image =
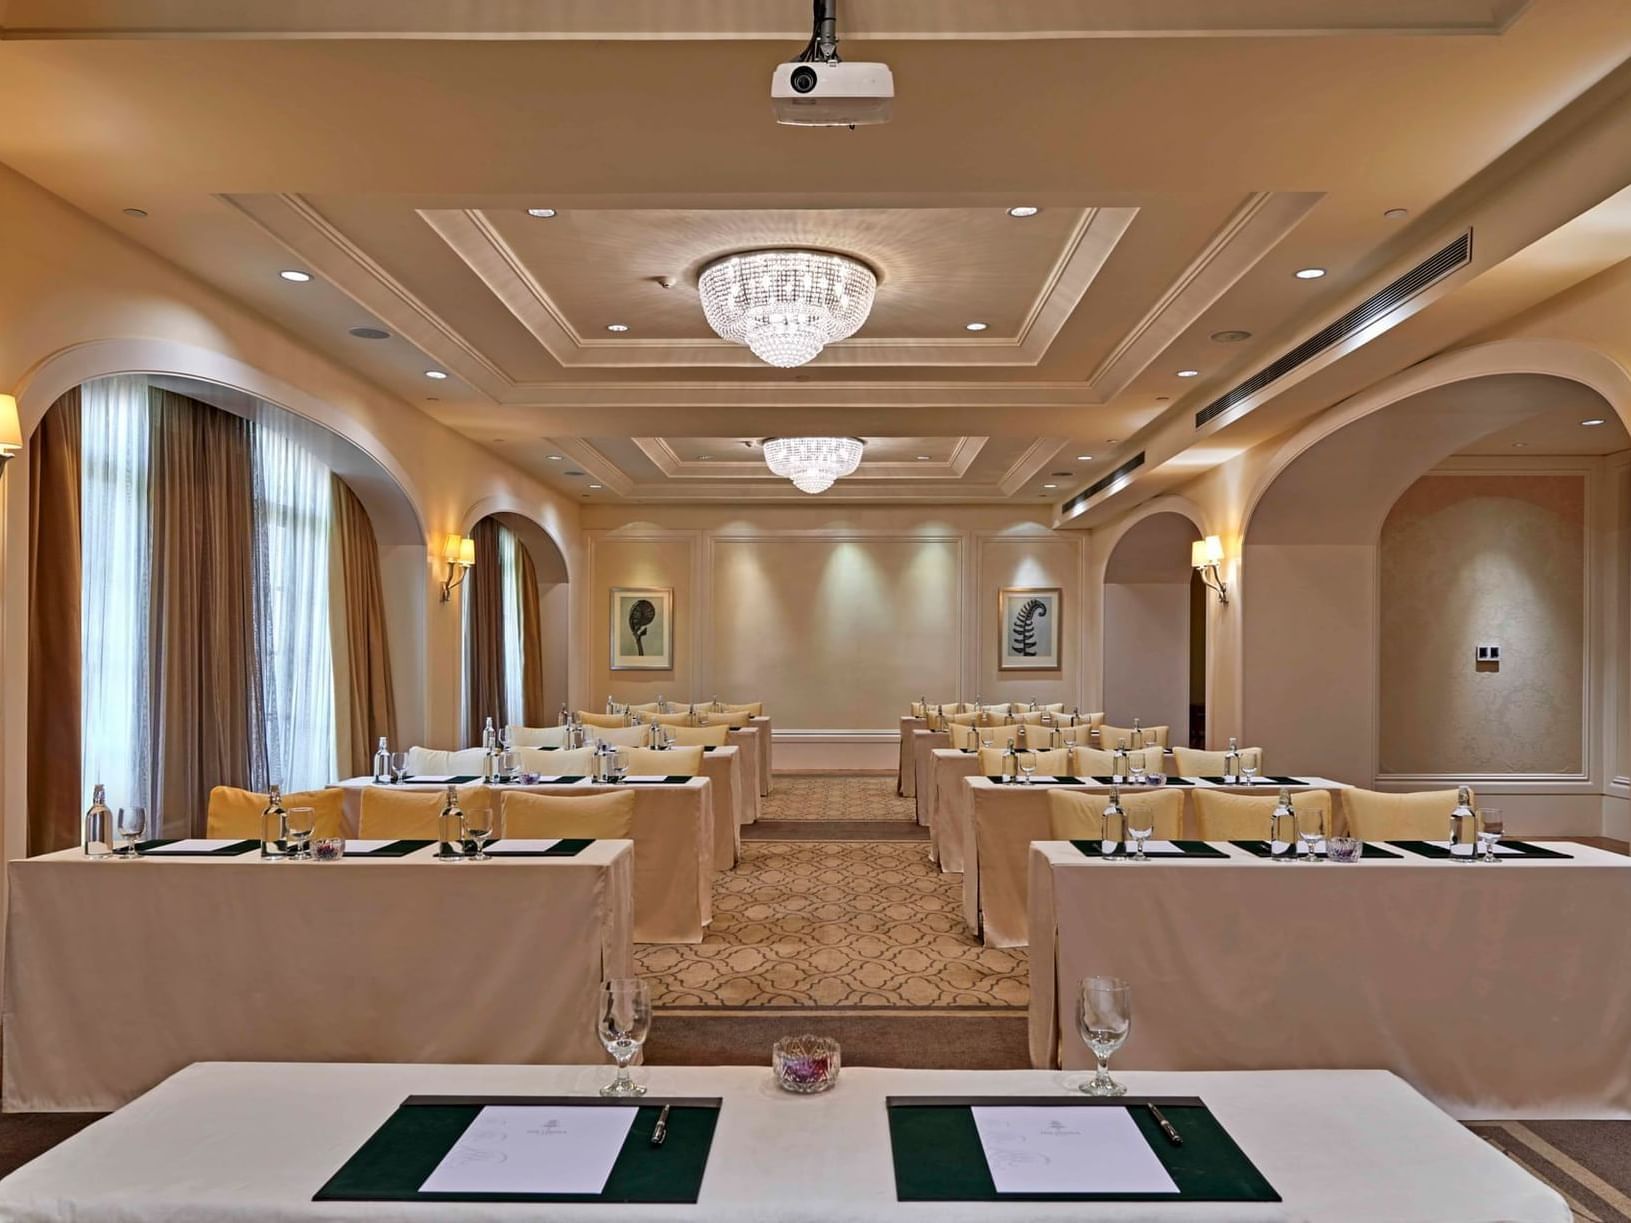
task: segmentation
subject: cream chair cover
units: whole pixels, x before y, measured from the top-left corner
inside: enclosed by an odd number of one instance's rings
[[[913,701],[910,706],[910,712],[912,717],[925,717],[939,709],[943,709],[949,714],[961,712],[963,707],[957,702],[952,701],[940,702],[930,702],[926,705],[920,701]]]
[[[568,741],[568,728],[563,726],[549,727],[532,727],[511,723],[507,728],[510,734],[513,746],[532,748],[565,747]]]
[[[727,745],[731,728],[725,725],[696,727],[676,725],[665,727],[665,732],[673,744],[680,747],[691,746],[713,746],[718,747]]]
[[[1068,745],[1056,742],[1053,726],[1030,722],[1022,722],[1017,724],[1020,734],[1020,740],[1024,746],[1033,750],[1047,750]]]
[[[731,712],[725,713],[700,711],[699,709],[695,724],[706,726],[725,726],[729,728],[744,729],[748,727],[752,716],[746,712]]]
[[[261,816],[270,801],[270,795],[218,785],[211,790],[208,802],[206,837],[213,839],[259,839],[261,835]],[[343,837],[343,790],[335,788],[289,793],[282,796],[282,804],[286,810],[298,807],[311,807],[315,813],[314,838]]]
[[[406,767],[410,776],[422,775],[441,776],[481,776],[486,753],[481,747],[450,751],[413,746],[406,752]]]
[[[1006,715],[1012,712],[1014,707],[1011,703],[996,703],[998,704],[969,705],[964,708],[972,712],[987,714]]]
[[[1178,774],[1182,776],[1220,776],[1224,774],[1227,752],[1202,750],[1179,746],[1173,749]],[[1262,770],[1262,749],[1255,747],[1238,748],[1242,766]]]
[[[627,714],[601,714],[578,711],[577,718],[584,726],[609,728],[626,727],[631,723]]]
[[[386,786],[371,786],[362,792],[358,836],[371,839],[413,839],[434,840],[438,838],[438,818],[445,804],[445,791],[398,789]],[[459,787],[456,793],[460,806],[467,811],[490,810],[493,795],[484,787],[478,784]]]
[[[1076,747],[1073,751],[1073,767],[1075,775],[1084,777],[1099,776],[1113,776],[1114,762],[1114,752],[1085,747]],[[1136,762],[1141,754],[1144,768],[1151,773],[1160,771],[1163,760],[1161,748],[1154,746],[1143,749],[1141,753],[1128,752],[1129,767]]]
[[[631,748],[620,750],[619,757],[631,776],[696,776],[702,771],[703,749],[700,745],[663,750],[640,748]]]
[[[1239,840],[1263,840],[1269,837],[1272,812],[1278,800],[1277,792],[1268,792],[1260,795],[1198,789],[1193,792],[1194,807],[1199,838],[1212,841]],[[1318,814],[1323,832],[1332,832],[1332,804],[1330,791],[1301,791],[1292,795],[1294,808],[1299,817]]]
[[[524,771],[546,776],[588,776],[593,770],[593,749],[586,747],[577,749],[562,749],[548,750],[536,748],[516,748],[518,764]]]
[[[651,703],[630,705],[625,708],[631,713],[637,713],[645,714],[663,712],[658,703],[654,702]],[[674,703],[669,703],[669,712],[675,708]]]
[[[764,717],[764,709],[763,702],[751,702],[749,703],[724,703],[724,712],[733,713],[747,712],[751,717]]]
[[[513,838],[547,838],[612,840],[631,839],[636,799],[633,791],[578,796],[548,795],[513,792],[503,794],[501,836]]]
[[[1061,743],[1068,743],[1083,746],[1093,746],[1094,742],[1092,731],[1102,724],[1103,716],[1102,712],[1085,715],[1074,725],[1061,725],[1056,728]]]
[[[649,746],[651,741],[651,727],[648,723],[636,726],[612,727],[588,727],[587,738],[593,742],[604,742],[620,747],[643,748]]]
[[[988,739],[994,746],[1004,746],[1018,741],[1021,730],[1020,724],[1003,726],[981,727],[954,723],[948,730],[950,746],[959,749],[972,749],[981,747]]]
[[[1098,840],[1102,832],[1102,814],[1108,802],[1105,794],[1084,794],[1062,789],[1048,790],[1051,838],[1058,840]],[[1184,798],[1183,791],[1161,789],[1145,792],[1122,792],[1122,808],[1130,817],[1136,814],[1153,814],[1153,836],[1156,840],[1174,840],[1182,837]]]
[[[1101,723],[1097,725],[1099,746],[1106,749],[1112,749],[1119,743],[1132,744],[1133,728],[1114,727]],[[1140,726],[1139,730],[1146,746],[1154,744],[1164,747],[1168,745],[1169,726]]]
[[[1450,834],[1450,814],[1456,805],[1458,794],[1456,789],[1407,793],[1384,793],[1355,788],[1343,790],[1343,806],[1349,835],[1372,841],[1407,839],[1445,840]],[[1476,811],[1476,795],[1469,789],[1472,805]]]
[[[682,712],[672,713],[654,713],[642,715],[645,721],[656,724],[668,726],[685,726],[694,724],[692,714],[687,710]]]
[[[1069,749],[1038,751],[1021,749],[1020,755],[1030,762],[1034,762],[1034,772],[1041,776],[1070,775],[1071,753]],[[984,776],[1003,776],[1006,751],[1001,748],[983,748],[979,750],[980,769]]]

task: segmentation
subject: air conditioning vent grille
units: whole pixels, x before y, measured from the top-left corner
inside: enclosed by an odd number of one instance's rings
[[[1068,516],[1080,509],[1095,496],[1109,488],[1144,464],[1145,460],[1145,452],[1140,452],[1114,469],[1065,502],[1062,508],[1064,516]]]
[[[1196,428],[1200,428],[1323,352],[1364,329],[1471,261],[1472,230],[1469,230],[1366,300],[1198,412],[1195,418]]]

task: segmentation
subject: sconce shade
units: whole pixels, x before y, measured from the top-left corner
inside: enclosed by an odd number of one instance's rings
[[[474,539],[451,533],[445,536],[442,552],[442,560],[449,565],[458,565],[468,568],[473,567],[475,560],[475,546]]]
[[[465,537],[460,540],[458,555],[458,562],[462,567],[469,568],[473,567],[475,563],[475,541],[469,537]]]
[[[1198,569],[1222,564],[1224,556],[1220,537],[1213,535],[1192,543],[1192,567]]]
[[[0,453],[12,453],[20,450],[23,442],[17,403],[13,396],[0,393]]]

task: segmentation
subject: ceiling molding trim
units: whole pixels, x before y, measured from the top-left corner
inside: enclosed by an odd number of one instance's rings
[[[1059,452],[1069,444],[1069,439],[1045,437],[1038,439],[1020,455],[999,480],[998,487],[1005,496],[1013,496],[1050,463]]]
[[[767,478],[763,457],[756,449],[750,458],[704,461],[683,459],[663,437],[634,437],[630,439],[664,476],[673,480],[742,480]],[[847,479],[909,481],[939,481],[962,479],[989,439],[964,436],[957,439],[946,461],[936,462],[863,460],[857,470]]]
[[[511,406],[554,408],[785,407],[882,407],[1075,408],[1099,406],[1081,382],[990,383],[942,382],[664,382],[632,383],[598,382],[523,383],[514,385],[501,402]]]
[[[620,495],[627,496],[635,486],[633,479],[607,456],[585,439],[569,437],[557,437],[550,443],[596,481]]]

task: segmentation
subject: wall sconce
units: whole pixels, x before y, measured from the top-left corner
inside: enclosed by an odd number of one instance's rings
[[[1220,605],[1228,605],[1228,589],[1220,574],[1220,568],[1225,556],[1220,537],[1213,535],[1192,543],[1192,567],[1200,574],[1203,584],[1216,593]]]
[[[452,591],[462,584],[475,562],[475,544],[473,539],[455,534],[448,534],[444,540],[442,556],[448,567],[447,576],[443,583],[441,601],[450,602]]]
[[[0,394],[0,472],[4,469],[8,461],[21,450],[23,441],[21,432],[19,414],[15,398],[10,395]]]

